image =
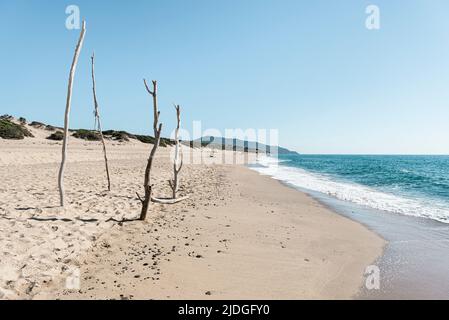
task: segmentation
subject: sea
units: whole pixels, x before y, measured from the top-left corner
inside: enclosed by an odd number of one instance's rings
[[[274,157],[259,157],[256,164],[249,166],[254,170],[278,180],[291,187],[307,193],[336,212],[360,223],[381,236],[388,242],[383,255],[372,264],[380,270],[380,287],[372,289],[372,285],[362,286],[358,297],[362,299],[449,299],[449,156],[399,155],[309,155],[287,154]]]

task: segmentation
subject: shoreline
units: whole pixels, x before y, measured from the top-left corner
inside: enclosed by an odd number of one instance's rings
[[[329,206],[339,214],[362,224],[386,240],[387,244],[383,253],[376,262],[381,272],[380,290],[362,290],[356,299],[405,299],[409,300],[422,299],[448,299],[449,285],[449,276],[447,272],[448,259],[446,254],[449,247],[449,228],[447,224],[427,218],[409,216],[381,211],[356,205],[352,203],[335,199],[322,195],[316,194],[316,198],[321,202]]]
[[[433,219],[383,211],[361,205],[348,201],[341,200],[320,192],[301,188],[285,181],[273,178],[280,183],[288,187],[305,193],[332,211],[340,215],[358,223],[385,240],[386,244],[382,253],[373,264],[379,268],[380,276],[379,289],[369,290],[362,286],[360,292],[356,295],[355,299],[440,299],[444,300],[448,299],[449,285],[449,276],[447,272],[448,259],[444,258],[449,248],[449,228],[448,224]]]
[[[182,220],[168,214],[145,226],[138,224],[120,227],[120,232],[106,233],[99,239],[100,243],[106,242],[111,249],[106,253],[101,246],[96,246],[81,261],[82,287],[81,292],[61,290],[53,297],[60,299],[269,299],[352,299],[356,297],[364,281],[363,274],[366,267],[376,260],[383,250],[384,240],[358,223],[329,210],[307,195],[242,166],[220,166],[220,171],[232,185],[226,192],[228,198],[226,204],[211,204],[213,209],[189,211]],[[154,240],[156,258],[151,258],[144,252]],[[164,223],[179,224],[177,229],[161,229]],[[126,239],[139,243],[126,243]],[[130,238],[131,231],[134,237]]]

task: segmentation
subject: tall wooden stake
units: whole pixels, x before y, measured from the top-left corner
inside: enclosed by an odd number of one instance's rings
[[[100,135],[103,147],[104,158],[105,162],[106,172],[108,184],[108,190],[111,191],[111,187],[110,176],[109,172],[107,155],[106,146],[104,138],[102,131],[101,121],[100,118],[99,109],[96,92],[95,70],[94,67],[95,63],[94,58],[95,60],[95,55],[94,52],[91,58],[92,64],[92,71],[93,93],[94,105],[95,109],[94,111],[95,115],[96,123],[98,126],[98,131]]]
[[[172,189],[172,195],[173,199],[177,199],[177,192],[179,189],[179,174],[182,168],[183,164],[182,153],[181,154],[181,158],[179,161],[180,150],[179,133],[181,121],[180,115],[181,113],[180,107],[179,105],[175,105],[176,112],[177,118],[177,127],[175,133],[175,143],[176,141],[175,150],[174,161],[173,165],[174,173],[173,180],[169,181],[170,186]]]
[[[177,197],[177,193],[179,189],[179,174],[183,166],[183,155],[179,139],[179,134],[181,122],[181,110],[179,105],[175,105],[176,112],[177,118],[177,125],[175,133],[175,141],[176,143],[175,148],[175,152],[173,164],[173,168],[174,172],[173,176],[173,180],[169,180],[169,184],[172,190],[172,198],[159,198],[153,197],[152,200],[153,202],[163,204],[175,204],[185,200],[189,198],[188,196],[181,197]]]
[[[65,203],[64,195],[65,191],[64,186],[64,176],[65,164],[67,156],[67,149],[69,130],[69,119],[71,104],[73,86],[73,82],[76,72],[76,68],[81,50],[83,45],[86,28],[86,23],[87,22],[83,21],[81,33],[76,47],[75,52],[70,71],[68,87],[68,92],[67,96],[64,123],[64,134],[62,150],[62,157],[58,180],[59,189],[60,197],[60,203],[61,207],[64,207]]]

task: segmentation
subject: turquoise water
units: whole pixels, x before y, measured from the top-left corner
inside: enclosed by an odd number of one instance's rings
[[[338,155],[280,155],[279,159],[271,158],[260,158],[257,171],[300,188],[322,193],[338,199],[351,202],[371,208],[398,214],[428,218],[449,224],[449,156],[424,156]]]
[[[340,214],[363,224],[388,241],[383,254],[374,263],[381,271],[380,290],[369,290],[363,285],[358,296],[362,299],[448,299],[449,295],[449,254],[449,156],[398,156],[316,155],[280,155],[279,158],[260,157],[253,169],[308,193]]]

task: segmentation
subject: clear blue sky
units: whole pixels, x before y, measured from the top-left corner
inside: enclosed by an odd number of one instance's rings
[[[445,0],[348,0],[344,1],[254,0],[154,0],[110,1],[0,0],[0,112],[62,126],[69,67],[79,32],[65,29],[66,5],[77,4],[87,22],[87,34],[76,77],[71,123],[73,127],[92,128],[93,122],[89,57],[94,49],[96,53],[97,88],[104,127],[151,134],[151,105],[142,83],[142,77],[159,80],[161,119],[166,125],[165,135],[169,135],[174,123],[173,101],[181,104],[184,110],[184,124],[189,130],[194,120],[201,120],[204,128],[279,128],[281,145],[306,153],[449,153],[449,2]],[[381,29],[373,32],[365,28],[365,7],[370,4],[378,5],[381,11]]]

